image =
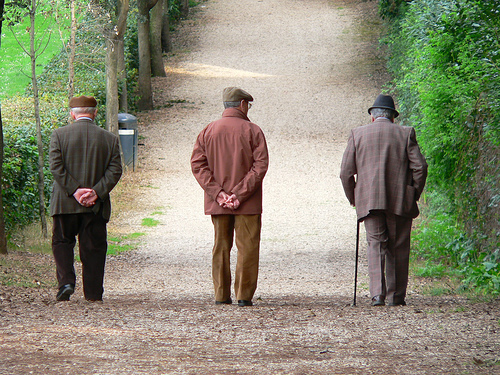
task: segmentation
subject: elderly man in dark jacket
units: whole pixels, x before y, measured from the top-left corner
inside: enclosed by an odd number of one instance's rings
[[[406,305],[405,299],[408,279],[408,270],[412,219],[419,215],[417,202],[423,190],[427,175],[427,164],[418,146],[414,128],[394,124],[394,119],[400,114],[396,111],[392,96],[379,95],[368,111],[372,120],[371,124],[352,129],[342,161],[340,177],[348,200],[356,209],[358,220],[364,221],[368,245],[368,264],[370,280],[369,287],[373,306],[383,306],[387,297],[390,306]]]
[[[67,301],[74,292],[76,277],[74,267],[74,247],[78,235],[80,255],[82,263],[83,292],[86,299],[90,301],[102,301],[104,272],[107,247],[107,223],[110,219],[111,209],[109,194],[121,178],[122,168],[118,137],[96,125],[94,121],[97,111],[97,103],[94,97],[81,96],[72,98],[69,103],[71,115],[75,122],[57,129],[52,134],[50,144],[50,168],[54,178],[54,183],[50,206],[50,212],[53,219],[53,227],[52,248],[55,260],[59,290],[56,297],[57,301]]]
[[[209,124],[199,135],[196,141],[191,159],[192,171],[196,179],[205,192],[205,214],[211,215],[215,231],[215,242],[212,255],[212,271],[216,304],[232,304],[231,291],[230,251],[233,245],[234,232],[238,251],[234,287],[239,306],[250,306],[257,286],[261,224],[262,202],[262,182],[268,168],[268,152],[265,138],[262,130],[248,119],[247,114],[253,100],[252,96],[240,88],[230,87],[223,90],[223,100],[225,108],[222,118]]]

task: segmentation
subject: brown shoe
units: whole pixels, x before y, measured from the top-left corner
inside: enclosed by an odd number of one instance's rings
[[[384,306],[385,304],[385,297],[380,295],[373,297],[371,302],[371,306]]]

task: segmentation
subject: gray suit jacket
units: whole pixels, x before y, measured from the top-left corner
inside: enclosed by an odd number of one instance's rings
[[[109,193],[119,181],[122,173],[122,167],[119,146],[119,140],[117,136],[97,126],[93,121],[83,119],[55,130],[52,134],[50,144],[49,158],[51,171],[54,177],[54,182],[50,205],[50,216],[60,214],[91,213],[89,212],[100,213],[107,222],[110,218],[111,208]],[[79,187],[94,189],[99,197],[95,206],[91,208],[82,207],[72,195]]]
[[[356,206],[358,220],[364,218],[373,210],[385,210],[397,215],[413,218],[419,215],[417,202],[423,190],[427,175],[427,164],[424,157],[421,153],[416,139],[415,130],[411,127],[406,127],[395,124],[386,119],[379,118],[370,124],[353,129],[349,138],[347,147],[343,156],[340,175],[345,193],[350,203]]]

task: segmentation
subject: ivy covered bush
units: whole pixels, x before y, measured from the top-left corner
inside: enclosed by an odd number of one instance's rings
[[[500,294],[500,44],[500,2],[496,0],[380,0],[380,13],[386,20],[390,30],[385,40],[390,52],[389,67],[394,79],[393,86],[401,110],[403,122],[417,129],[420,144],[429,164],[428,192],[432,201],[426,213],[425,225],[429,227],[442,227],[444,214],[455,227],[454,235],[444,235],[448,242],[441,247],[435,260],[445,259],[464,273],[464,285],[477,287],[487,293]],[[436,255],[435,245],[425,235],[433,230],[425,228],[416,237],[422,252]]]

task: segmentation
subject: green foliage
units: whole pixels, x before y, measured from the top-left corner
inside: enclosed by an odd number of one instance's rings
[[[35,126],[28,124],[16,126],[4,126],[4,157],[2,181],[3,189],[4,216],[7,230],[26,225],[38,219],[39,196],[38,193],[38,151],[37,147]],[[52,176],[47,166],[44,170],[46,206],[50,196]],[[45,127],[43,136],[48,138],[51,131],[50,127]],[[46,165],[48,165],[48,148],[43,152],[46,160]]]
[[[499,263],[496,255],[500,246],[500,53],[500,2],[492,0],[415,0],[407,3],[400,1],[380,1],[380,13],[391,20],[390,32],[385,41],[391,53],[389,67],[394,77],[394,89],[397,94],[404,124],[416,127],[421,147],[429,163],[428,189],[446,201],[446,210],[431,213],[430,221],[424,224],[419,240],[428,257],[463,270],[466,284],[486,287],[493,292],[498,292],[497,268],[490,265]]]
[[[11,96],[24,93],[27,86],[31,85],[30,58],[23,50],[23,48],[29,51],[29,17],[23,17],[14,22],[8,22],[12,25],[8,27],[4,24],[2,31],[2,52],[0,55],[0,79],[2,83],[0,87],[0,97]],[[36,32],[38,38],[37,42],[43,46],[47,45],[37,59],[36,73],[40,74],[47,63],[60,51],[62,44],[60,40],[57,20],[56,15],[48,12],[42,12],[36,16],[35,22]],[[12,5],[7,4],[6,9],[12,9]],[[15,17],[11,10],[10,19]],[[67,23],[61,20],[61,26]],[[25,14],[26,10],[23,10],[20,14]],[[44,39],[40,40],[41,35],[44,35]],[[68,33],[63,31],[63,35]]]
[[[145,235],[145,233],[140,233],[136,232],[128,235],[115,237],[108,237],[108,248],[107,255],[117,255],[123,252],[128,251],[134,250],[137,248],[137,244],[133,241]]]

